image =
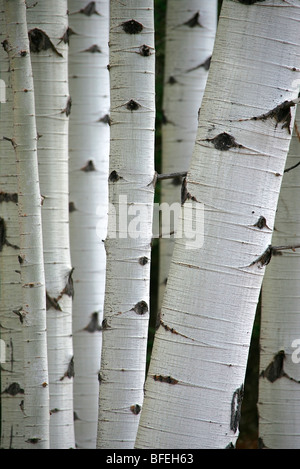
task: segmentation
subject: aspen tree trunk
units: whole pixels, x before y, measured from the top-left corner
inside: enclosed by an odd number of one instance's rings
[[[132,0],[121,2],[114,0],[110,4],[110,69],[111,91],[111,131],[109,181],[109,209],[108,236],[106,242],[107,265],[103,331],[103,342],[101,362],[98,436],[97,447],[102,448],[133,448],[143,399],[149,314],[149,294],[154,182],[154,131],[155,109],[154,86],[154,43],[153,2]]]
[[[41,193],[44,198],[42,212],[47,306],[47,326],[50,393],[50,441],[51,449],[67,449],[75,446],[74,437],[73,406],[73,382],[74,368],[72,338],[72,300],[73,292],[69,240],[68,155],[68,118],[71,108],[68,85],[68,40],[71,33],[68,28],[67,13],[67,1],[53,1],[41,0],[28,9],[28,24],[36,100],[37,129],[39,137],[38,144]]]
[[[70,0],[69,5],[69,26],[75,33],[70,40],[69,55],[69,69],[70,91],[72,98],[72,113],[70,117],[69,145],[70,153],[70,232],[72,264],[74,268],[73,278],[76,290],[73,302],[73,324],[74,362],[76,366],[76,373],[74,379],[74,402],[76,447],[81,448],[95,448],[97,435],[99,383],[98,378],[100,363],[101,342],[105,280],[105,263],[106,255],[103,241],[106,236],[108,201],[109,114],[109,73],[107,68],[108,62],[109,0],[88,3],[84,0]]]
[[[1,392],[1,438],[0,447],[4,449],[21,449],[24,442],[24,417],[20,405],[24,399],[24,366],[22,318],[20,313],[22,308],[22,292],[20,276],[20,266],[18,259],[20,242],[19,231],[18,206],[18,189],[16,160],[13,147],[10,141],[3,139],[13,137],[13,113],[11,76],[9,72],[9,58],[3,47],[0,47],[0,84],[1,88],[0,103],[0,126],[1,130],[0,147],[0,236],[1,240],[0,251],[0,337],[1,341],[0,346]],[[0,44],[7,40],[3,1],[0,1]]]
[[[190,0],[183,2],[179,0],[169,0],[167,4],[164,85],[163,107],[164,117],[162,129],[162,173],[167,174],[187,171],[190,163],[195,142],[198,124],[198,116],[205,87],[214,43],[217,23],[217,0]],[[158,309],[160,310],[171,260],[174,244],[172,235],[168,238],[169,232],[173,234],[174,226],[170,225],[168,218],[162,217],[161,237],[159,251],[160,256],[159,273],[159,292]],[[171,206],[175,202],[180,202],[180,178],[161,180],[161,203],[167,203]]]
[[[19,260],[21,273],[22,293],[22,309],[18,311],[23,329],[24,363],[24,390],[17,389],[18,383],[14,383],[14,394],[24,394],[24,399],[20,403],[20,409],[24,414],[25,440],[22,448],[49,449],[49,397],[47,357],[45,278],[44,271],[41,214],[41,199],[39,183],[37,156],[37,134],[36,130],[34,92],[26,20],[26,5],[24,0],[4,0],[5,16],[7,27],[7,38],[5,44],[5,49],[8,53],[10,61],[10,71],[12,79],[14,131],[11,142],[15,150],[16,156],[18,180],[18,200],[20,235],[20,243]]]
[[[300,376],[299,363],[300,329],[299,315],[300,311],[299,300],[300,264],[300,251],[283,251],[281,256],[274,257],[266,270],[262,290],[262,303],[260,344],[261,348],[260,359],[259,400],[258,406],[259,412],[259,433],[261,445],[273,449],[298,449],[300,444],[299,403],[299,388]],[[298,106],[293,136],[286,164],[286,172],[283,179],[275,222],[275,228],[272,240],[272,245],[299,245],[300,211],[299,207],[300,185],[299,167],[289,171],[288,169],[299,163],[300,137],[300,110]]]
[[[145,396],[136,445],[137,448],[233,448],[237,438],[248,352],[255,312],[265,267],[270,257],[270,245],[279,191],[290,141],[297,93],[292,87],[292,81],[299,77],[300,40],[298,27],[300,15],[299,1],[274,0],[255,3],[224,0],[209,75],[202,103],[196,144],[183,193],[182,221],[184,230],[182,239],[176,240],[165,297],[162,308],[162,323],[156,334],[145,390]],[[197,216],[204,206],[204,224]],[[197,229],[192,239],[192,221]]]

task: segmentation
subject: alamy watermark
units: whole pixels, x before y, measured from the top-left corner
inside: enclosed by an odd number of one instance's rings
[[[300,339],[294,339],[291,345],[292,348],[295,348],[291,356],[291,359],[294,364],[296,364],[300,363]]]
[[[5,80],[0,79],[0,103],[5,103],[6,101],[6,85],[4,81]]]
[[[149,237],[156,238],[169,238],[180,239],[184,244],[186,249],[198,249],[203,246],[204,238],[204,204],[192,201],[187,201],[182,205],[178,203],[169,204],[165,202],[158,204],[132,203],[128,201],[127,195],[120,195],[117,204],[109,204],[109,212],[107,232],[107,238],[115,238],[122,239],[126,238],[137,239],[143,239],[149,242]],[[97,234],[102,240],[105,235],[101,221],[97,226]]]
[[[6,354],[5,341],[1,339],[0,340],[0,364],[5,363],[6,356],[5,356]]]

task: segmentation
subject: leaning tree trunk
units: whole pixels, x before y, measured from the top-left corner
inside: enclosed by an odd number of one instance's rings
[[[22,448],[49,449],[49,387],[47,361],[45,280],[44,271],[41,214],[41,199],[39,181],[37,155],[37,136],[35,116],[35,101],[26,20],[26,5],[24,0],[4,0],[5,16],[7,27],[7,37],[3,45],[9,56],[12,81],[14,130],[11,142],[15,150],[16,155],[18,182],[18,200],[20,235],[19,268],[21,272],[22,296],[22,308],[16,311],[22,324],[23,330],[24,364],[24,390],[18,388],[18,383],[13,383],[14,389],[13,394],[24,394],[24,398],[20,402],[20,409],[24,415],[24,426],[25,440]]]
[[[297,95],[291,84],[299,75],[300,40],[298,27],[300,16],[299,1],[272,0],[256,3],[224,0],[206,90],[203,98],[195,149],[186,183],[183,187],[183,207],[182,212],[183,238],[176,240],[162,312],[162,323],[156,334],[145,391],[145,400],[136,444],[137,448],[217,448],[234,447],[237,437],[250,337],[265,266],[272,253],[270,245],[279,191],[290,141]]]
[[[76,292],[73,302],[73,324],[74,362],[76,366],[76,373],[74,379],[74,402],[76,447],[81,448],[96,448],[98,413],[98,398],[99,388],[98,375],[100,363],[101,342],[105,280],[105,250],[103,241],[106,236],[108,202],[109,115],[109,73],[107,67],[108,61],[109,0],[88,3],[84,0],[70,0],[69,5],[69,24],[74,33],[70,41],[69,52],[69,69],[70,91],[72,98],[72,113],[70,117],[69,147],[70,151],[70,227],[71,255],[74,272],[73,279],[76,286]]]
[[[1,130],[0,151],[0,241],[0,336],[4,350],[0,350],[1,390],[1,437],[0,448],[7,449],[13,448],[18,449],[22,448],[24,441],[24,416],[19,406],[24,398],[24,363],[23,358],[22,321],[20,312],[22,308],[22,293],[20,275],[20,266],[18,259],[20,243],[18,213],[18,191],[16,162],[13,145],[4,137],[12,138],[13,132],[13,113],[11,76],[9,72],[9,58],[3,47],[0,47],[0,76],[1,80],[0,113],[0,126]],[[0,42],[5,45],[6,31],[3,0],[0,4]]]
[[[194,148],[198,122],[198,116],[205,87],[214,43],[217,23],[217,0],[191,0],[183,2],[179,0],[168,0],[167,6],[166,27],[165,59],[163,108],[164,116],[162,131],[162,173],[169,174],[184,172],[188,170]],[[160,256],[159,265],[159,290],[158,309],[160,310],[171,260],[174,244],[174,225],[170,224],[169,218],[162,217],[161,236],[159,251]],[[170,206],[175,202],[180,202],[180,193],[181,179],[179,175],[173,178],[161,181],[160,203],[166,203]]]
[[[262,290],[262,308],[261,315],[259,399],[258,405],[259,415],[259,434],[261,446],[273,449],[295,449],[300,447],[300,425],[299,421],[300,407],[299,392],[300,372],[299,368],[300,324],[299,318],[300,252],[289,250],[274,258],[266,270]],[[283,179],[275,222],[275,228],[272,240],[274,246],[300,245],[300,210],[299,206],[300,188],[299,160],[300,140],[300,110],[298,106],[293,136],[286,164],[286,173]]]
[[[73,379],[74,371],[72,337],[72,299],[73,293],[69,241],[68,155],[68,118],[71,107],[68,86],[68,40],[71,32],[68,28],[67,0],[53,1],[41,0],[28,9],[28,23],[36,101],[40,182],[43,199],[42,215],[47,306],[47,323],[50,405],[51,416],[50,421],[50,431],[51,449],[66,449],[75,446],[74,437],[73,408]]]
[[[100,376],[98,448],[133,448],[143,399],[143,388],[145,376],[147,337],[148,333],[150,266],[154,180],[154,131],[155,109],[154,86],[154,44],[153,1],[129,0],[125,2],[111,1],[110,40],[111,118],[111,136],[109,188],[109,210],[108,237],[106,241],[107,266],[106,275],[106,288],[103,329],[103,343]]]

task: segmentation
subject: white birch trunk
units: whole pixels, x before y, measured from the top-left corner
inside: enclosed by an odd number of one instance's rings
[[[14,130],[12,142],[16,154],[18,181],[18,200],[20,231],[20,247],[19,260],[21,272],[22,294],[22,310],[19,311],[23,326],[24,364],[24,401],[19,407],[24,414],[25,438],[22,448],[49,449],[49,387],[47,363],[45,279],[44,271],[41,214],[41,199],[39,183],[37,156],[37,134],[36,130],[34,92],[28,40],[26,18],[26,5],[24,0],[4,0],[7,29],[7,42],[5,46],[9,56],[12,79],[13,99]]]
[[[276,108],[285,101],[295,100],[298,94],[291,85],[299,75],[300,40],[298,27],[300,16],[299,1],[273,0],[250,4],[225,0],[221,12],[211,66],[202,103],[196,144],[185,188],[183,211],[184,237],[176,241],[162,311],[162,323],[156,334],[146,386],[144,403],[136,445],[137,448],[219,448],[234,447],[237,438],[243,391],[243,385],[254,316],[261,286],[267,254],[259,260],[270,244],[279,191],[290,141],[290,128],[293,124],[294,107],[289,104]],[[188,239],[193,230],[185,225],[192,220],[199,226],[194,239]],[[201,217],[196,221],[204,205],[204,241],[201,247]]]
[[[275,256],[267,268],[263,283],[260,344],[261,348],[260,359],[259,400],[258,404],[259,416],[259,434],[261,445],[273,449],[296,449],[300,446],[299,393],[300,370],[299,364],[300,326],[299,315],[300,311],[299,298],[300,268],[300,255],[299,250],[294,251],[283,251],[281,256]],[[287,172],[283,179],[275,222],[275,228],[272,240],[272,245],[294,245],[300,243],[300,210],[299,206],[300,188],[300,180],[299,167]],[[299,163],[300,137],[300,109],[298,105],[295,129],[286,164],[286,170]]]
[[[217,0],[190,0],[183,2],[179,0],[167,0],[165,57],[163,106],[164,118],[162,129],[162,173],[167,174],[188,171],[194,147],[198,124],[198,115],[206,83],[215,37],[217,22]],[[173,235],[168,240],[168,230],[173,234],[174,226],[170,225],[168,219],[163,218],[161,230],[162,235],[159,248],[159,287],[158,310],[160,310],[174,246]],[[180,201],[180,178],[161,180],[161,197],[160,202],[170,204]]]
[[[4,449],[21,449],[24,442],[24,416],[21,410],[20,405],[24,398],[24,365],[21,315],[19,314],[22,307],[22,293],[20,275],[20,266],[18,259],[20,242],[18,212],[18,190],[16,160],[13,145],[2,137],[13,137],[13,114],[11,76],[9,72],[9,61],[8,56],[3,47],[0,47],[0,71],[1,87],[5,85],[0,97],[0,126],[1,130],[0,147],[0,221],[1,225],[0,270],[0,336],[2,347],[4,346],[4,356],[2,356],[3,350],[0,351],[1,385],[1,438],[0,447]],[[0,1],[0,44],[7,40],[3,1]]]
[[[73,302],[73,326],[74,360],[76,371],[74,379],[74,402],[76,447],[88,449],[96,447],[99,385],[98,376],[100,364],[103,309],[105,285],[105,263],[106,255],[103,241],[106,235],[108,204],[108,168],[109,146],[109,73],[107,67],[108,63],[109,1],[105,0],[89,3],[85,0],[70,0],[69,5],[69,25],[75,33],[70,40],[69,53],[69,69],[70,91],[72,99],[72,112],[70,116],[69,146],[70,154],[70,232],[72,264],[74,268],[73,278],[76,290]]]
[[[73,295],[69,240],[68,153],[68,116],[70,112],[70,105],[68,83],[68,38],[70,33],[68,29],[67,0],[55,1],[41,0],[28,9],[28,23],[36,101],[37,130],[39,135],[38,146],[41,192],[44,198],[42,212],[45,269],[47,300],[47,329],[50,396],[50,441],[51,449],[65,449],[74,447],[73,396],[73,379],[74,371],[72,337],[72,295]]]
[[[150,267],[154,181],[154,127],[155,123],[154,66],[155,61],[154,46],[153,1],[129,0],[125,2],[111,1],[110,40],[111,118],[111,127],[109,191],[110,206],[108,236],[106,243],[107,264],[106,277],[106,291],[104,312],[102,357],[101,361],[98,438],[97,444],[98,448],[133,448],[143,399],[143,388],[145,376],[147,338],[148,332]]]

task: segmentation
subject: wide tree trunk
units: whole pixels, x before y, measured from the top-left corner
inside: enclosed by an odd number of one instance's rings
[[[243,385],[253,322],[265,267],[272,253],[270,245],[279,191],[290,141],[297,93],[292,87],[293,81],[299,77],[300,38],[298,25],[300,17],[299,2],[275,0],[256,3],[224,0],[206,89],[202,103],[196,144],[186,182],[183,187],[183,207],[182,211],[183,237],[176,241],[162,309],[162,322],[156,334],[145,390],[145,397],[136,444],[136,448],[219,448],[234,447],[237,438],[243,391]]]
[[[100,355],[105,284],[105,269],[106,255],[103,241],[106,235],[108,204],[108,189],[109,123],[109,72],[107,68],[108,63],[109,1],[105,0],[89,3],[85,0],[70,0],[69,5],[69,26],[74,32],[70,40],[69,53],[69,72],[70,94],[72,98],[72,112],[70,116],[69,141],[70,163],[70,233],[72,264],[74,268],[73,278],[76,290],[73,302],[73,326],[74,360],[76,371],[74,379],[75,444],[79,448],[95,448],[97,434]]]
[[[22,448],[49,449],[49,386],[47,360],[45,279],[44,273],[41,210],[41,198],[39,182],[37,155],[37,133],[36,129],[34,91],[26,19],[26,5],[24,0],[4,0],[5,16],[7,27],[7,36],[4,46],[9,56],[12,81],[14,130],[11,142],[15,150],[16,155],[18,182],[18,200],[20,235],[19,268],[21,272],[22,294],[22,308],[17,310],[23,329],[24,365],[24,389],[19,389],[19,383],[13,383],[10,392],[20,396],[20,409],[24,414],[24,428],[25,440]]]
[[[103,341],[100,376],[98,448],[133,448],[143,399],[143,388],[145,375],[149,312],[150,261],[151,251],[153,199],[154,187],[154,127],[155,121],[154,72],[155,55],[154,47],[153,1],[130,0],[123,2],[111,0],[110,41],[111,117],[111,138],[109,180],[109,209],[108,236],[105,244],[107,257],[106,284],[103,330]]]
[[[0,47],[0,69],[1,85],[0,108],[0,126],[1,130],[0,147],[0,220],[1,225],[0,232],[1,243],[0,248],[0,336],[4,350],[0,349],[1,389],[1,438],[0,447],[6,449],[12,448],[17,449],[22,447],[24,440],[24,416],[19,405],[24,398],[24,372],[22,325],[20,312],[22,307],[22,294],[20,274],[20,266],[18,259],[20,243],[18,213],[18,191],[16,162],[13,145],[5,137],[11,138],[13,134],[13,102],[11,76],[9,72],[9,58],[3,47]],[[0,1],[0,42],[7,40],[3,1]]]
[[[47,304],[47,327],[50,403],[50,436],[52,449],[67,449],[75,446],[74,437],[73,406],[73,387],[74,365],[72,339],[72,305],[73,287],[69,240],[68,153],[68,117],[71,111],[71,103],[68,86],[68,43],[71,32],[68,27],[67,0],[53,1],[41,0],[28,9],[28,23],[35,91],[38,140],[39,167],[41,191],[43,198],[42,215]]]
[[[165,54],[163,105],[164,118],[162,128],[162,173],[167,174],[188,171],[194,147],[198,124],[198,116],[205,87],[214,43],[217,23],[217,0],[191,0],[183,2],[179,0],[169,0],[167,4]],[[161,236],[159,248],[159,288],[158,309],[160,310],[168,275],[176,234],[176,230],[170,222],[169,217],[162,217]],[[180,196],[181,178],[177,176],[172,179],[161,180],[160,202],[171,205],[175,202],[180,203]]]
[[[300,253],[298,249],[296,251],[290,250],[280,252],[281,255],[274,257],[266,270],[262,290],[262,301],[261,317],[259,397],[258,407],[259,413],[259,429],[260,445],[273,449],[294,449],[299,448],[300,442],[300,403],[298,390],[300,378],[299,360],[300,340],[300,324],[299,315],[300,311],[299,296],[300,274]],[[299,206],[300,188],[300,178],[299,167],[291,168],[299,163],[300,137],[300,110],[298,106],[293,136],[286,164],[286,172],[283,179],[275,222],[275,228],[272,240],[273,245],[277,246],[300,245],[300,210]]]

